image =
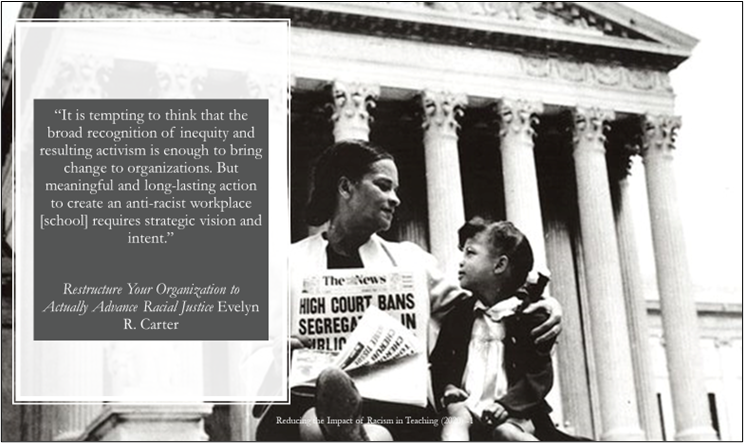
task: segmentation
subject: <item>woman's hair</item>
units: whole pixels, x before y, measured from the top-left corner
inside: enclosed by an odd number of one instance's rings
[[[307,206],[306,221],[310,226],[319,226],[328,221],[334,212],[337,200],[337,188],[340,177],[345,177],[354,182],[359,180],[367,173],[371,171],[370,166],[377,161],[385,159],[394,160],[393,156],[382,148],[361,140],[350,140],[336,143],[325,150],[316,161],[312,176],[312,187],[309,202]]]
[[[461,250],[467,240],[473,238],[480,233],[485,233],[491,256],[505,255],[509,258],[510,277],[507,283],[509,291],[516,291],[525,281],[534,264],[534,258],[531,246],[526,236],[509,221],[490,222],[480,217],[474,217],[459,229],[459,246]]]

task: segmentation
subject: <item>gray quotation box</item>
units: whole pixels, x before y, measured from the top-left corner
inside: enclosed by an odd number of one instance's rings
[[[266,340],[268,333],[268,227],[271,220],[268,210],[268,100],[34,100],[34,218],[34,340]],[[226,139],[182,137],[181,130],[228,131]],[[193,208],[190,202],[199,200],[231,206],[250,200],[251,208]],[[142,125],[135,120],[91,119],[91,113],[123,113],[130,117],[145,116]],[[71,183],[80,187],[96,184],[101,190],[51,190],[48,184]],[[169,111],[191,116],[190,109],[198,117],[196,121],[167,119]],[[202,120],[201,112],[222,113],[224,120]],[[250,116],[247,120],[229,120],[232,111]],[[156,139],[134,134],[135,130],[157,133]],[[74,118],[62,121],[61,109],[71,112]],[[220,161],[233,173],[217,173]],[[221,226],[228,218],[235,218],[236,226]],[[201,219],[210,219],[219,226],[204,226]],[[107,131],[117,131],[122,140],[114,140]],[[215,148],[225,149],[226,156],[215,155]],[[160,114],[160,120],[148,119],[148,113]],[[114,164],[124,168],[120,173],[111,172]],[[121,207],[109,207],[110,201],[121,201]],[[152,226],[166,220],[175,226]],[[63,203],[61,208],[52,208],[52,200]],[[243,131],[244,137],[234,138],[234,131]],[[173,148],[192,148],[187,154]],[[99,204],[104,207],[92,210],[87,206]],[[133,243],[131,239],[146,239],[141,243]],[[205,147],[207,154],[196,158]],[[90,159],[82,154],[91,149]],[[110,184],[113,190],[102,190]],[[167,148],[173,155],[164,155]]]

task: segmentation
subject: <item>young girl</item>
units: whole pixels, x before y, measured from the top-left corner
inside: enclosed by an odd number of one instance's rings
[[[532,417],[545,418],[550,409],[544,399],[552,386],[553,376],[550,353],[553,342],[537,346],[529,335],[533,325],[543,320],[532,314],[526,315],[521,312],[528,302],[516,295],[524,284],[533,265],[533,255],[528,239],[509,222],[488,223],[477,217],[459,229],[460,244],[463,254],[459,269],[460,285],[473,293],[473,297],[461,303],[445,317],[438,342],[430,358],[434,393],[447,413],[443,419],[442,440],[470,440],[483,439],[507,441],[535,441]]]

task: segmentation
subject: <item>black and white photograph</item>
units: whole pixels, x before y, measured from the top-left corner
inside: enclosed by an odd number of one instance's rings
[[[742,441],[742,2],[72,2],[2,2],[2,441]],[[202,113],[204,131],[188,132],[189,112],[176,114],[162,126],[189,136],[172,159],[153,145],[141,159],[105,159],[113,167],[67,179],[70,192],[116,177],[116,161],[140,163],[127,198],[144,202],[146,212],[111,205],[117,193],[73,192],[65,208],[78,208],[85,231],[38,213],[46,199],[37,186],[54,180],[39,168],[45,154],[60,164],[91,164],[61,140],[43,148],[37,129],[41,99],[90,106],[131,98],[130,108],[154,111],[177,104],[226,108],[225,120]],[[86,219],[107,214],[94,199],[117,215],[96,241]],[[41,288],[59,287],[66,304],[40,306]],[[266,122],[238,112],[241,101],[263,102]],[[37,23],[46,36],[41,51],[19,29]],[[141,166],[168,162],[189,172],[169,175]],[[154,182],[172,177],[191,186],[155,189]],[[194,199],[215,203],[199,220]],[[203,188],[210,179],[229,191]],[[92,300],[110,303],[96,314]],[[50,317],[60,326],[40,332]]]

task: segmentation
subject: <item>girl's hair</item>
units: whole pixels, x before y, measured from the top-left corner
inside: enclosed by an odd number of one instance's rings
[[[464,247],[465,242],[481,233],[485,234],[492,258],[503,254],[509,258],[510,277],[507,283],[509,290],[516,291],[525,281],[534,264],[534,258],[531,246],[526,236],[509,221],[490,222],[480,217],[474,217],[458,230],[460,250]]]

